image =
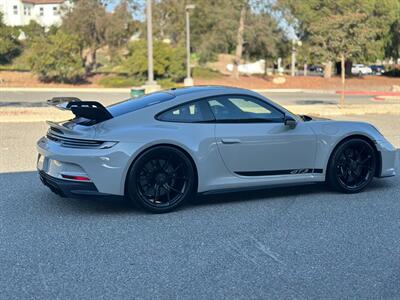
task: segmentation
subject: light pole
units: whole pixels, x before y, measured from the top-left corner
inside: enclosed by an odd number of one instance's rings
[[[294,38],[292,41],[292,50],[291,67],[291,75],[293,78],[296,74],[296,61],[297,47],[303,46],[301,41],[296,41]]]
[[[154,79],[154,73],[153,52],[153,40],[152,19],[152,2],[151,0],[147,0],[147,7],[146,11],[147,15],[147,35],[148,57],[148,80],[145,85],[146,89],[146,93],[155,91],[161,88],[159,87]]]
[[[193,86],[194,84],[193,79],[191,76],[191,62],[190,58],[191,54],[190,43],[190,11],[195,9],[195,5],[191,4],[187,5],[186,5],[185,9],[186,13],[186,38],[187,58],[187,63],[186,61],[187,69],[187,76],[184,81],[184,85],[187,86]]]

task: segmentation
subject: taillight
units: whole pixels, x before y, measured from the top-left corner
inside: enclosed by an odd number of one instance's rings
[[[90,178],[82,176],[78,176],[66,175],[62,175],[63,178],[72,180],[81,181],[90,181]]]

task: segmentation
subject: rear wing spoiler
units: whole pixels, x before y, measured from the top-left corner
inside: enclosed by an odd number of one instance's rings
[[[56,107],[62,110],[70,110],[77,117],[81,117],[98,122],[102,122],[114,118],[111,114],[101,103],[94,101],[82,101],[78,98],[74,97],[56,97],[46,101],[48,105]]]

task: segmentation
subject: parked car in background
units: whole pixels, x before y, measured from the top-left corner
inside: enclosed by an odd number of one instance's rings
[[[324,71],[323,67],[315,65],[310,65],[308,69],[309,69],[310,72],[323,73]]]
[[[373,72],[371,68],[362,64],[354,64],[352,67],[352,74],[357,75],[371,75]]]
[[[385,73],[385,67],[382,65],[374,65],[370,66],[371,69],[373,74],[376,75],[381,75]]]

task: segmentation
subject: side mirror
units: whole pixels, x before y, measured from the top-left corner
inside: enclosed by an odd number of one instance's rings
[[[288,115],[286,115],[284,121],[285,126],[289,127],[290,129],[294,129],[297,125],[297,121],[292,117]]]

